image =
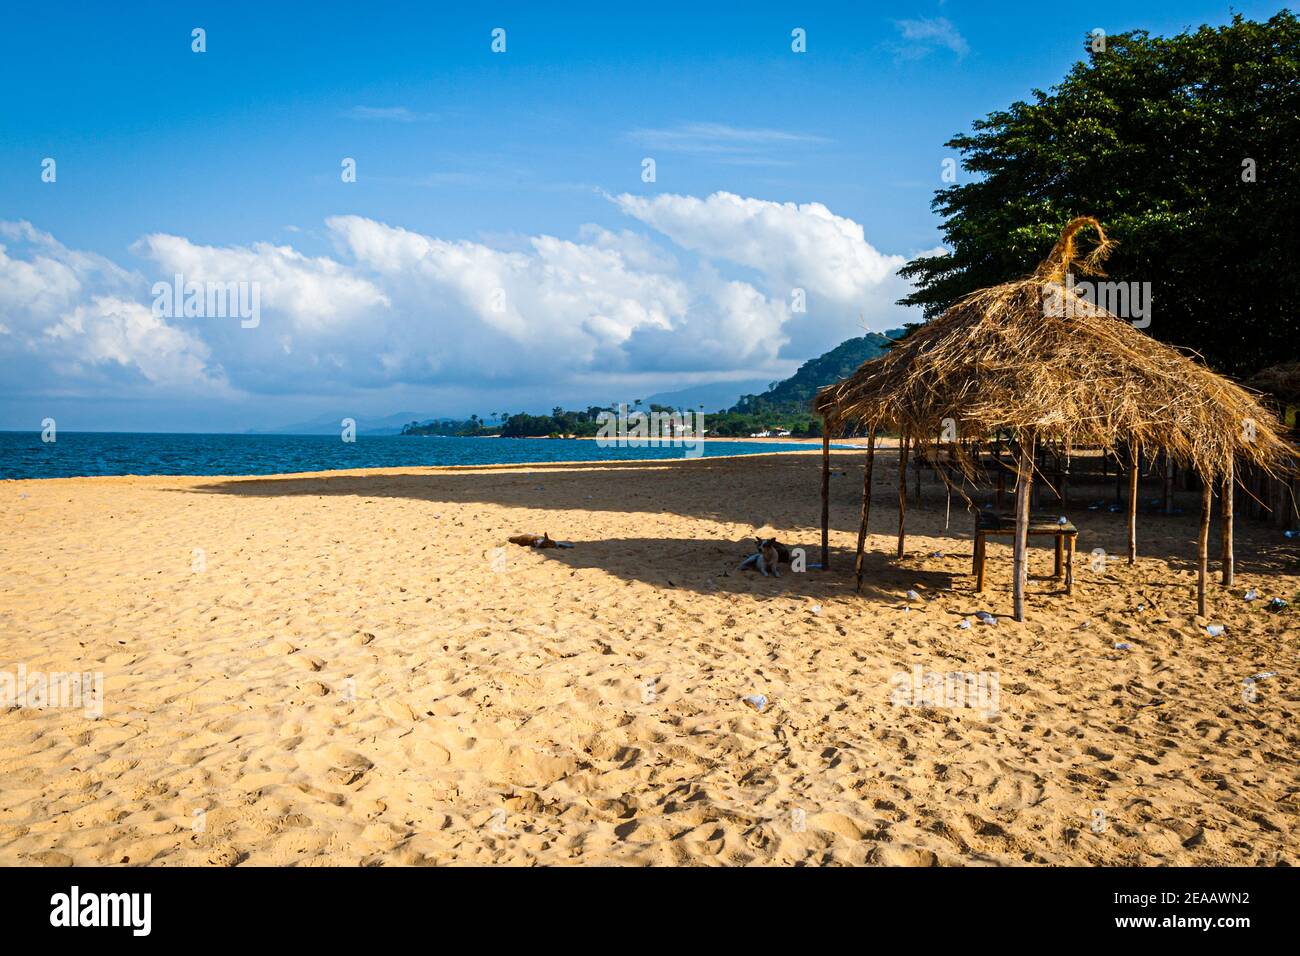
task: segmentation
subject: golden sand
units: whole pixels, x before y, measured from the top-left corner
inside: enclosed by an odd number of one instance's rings
[[[972,594],[970,516],[956,508],[946,533],[943,498],[934,482],[909,518],[908,557],[893,562],[895,464],[880,458],[865,594],[854,596],[848,571],[856,536],[862,454],[836,452],[832,494],[832,571],[765,577],[734,570],[756,530],[768,527],[817,561],[818,455],[467,469],[401,469],[265,478],[107,478],[0,482],[0,672],[102,672],[106,697],[99,720],[75,709],[12,708],[0,714],[0,864],[862,864],[1296,864],[1300,789],[1296,611],[1268,612],[1266,598],[1300,592],[1295,543],[1264,524],[1238,521],[1238,584],[1212,587],[1210,620],[1195,618],[1195,515],[1141,517],[1138,564],[1089,568],[1091,550],[1123,551],[1124,515],[1070,509],[1082,532],[1075,595],[1043,575],[1031,579],[1028,622],[1009,621],[1011,564],[1006,538],[989,543],[989,589]],[[890,680],[919,666],[926,673],[996,674],[998,708],[895,706]],[[517,532],[546,532],[577,547],[536,552],[504,543]],[[1030,573],[1049,573],[1052,557],[1036,539]],[[982,609],[1003,618],[994,626],[958,624]],[[756,693],[770,702],[760,713],[741,699]]]

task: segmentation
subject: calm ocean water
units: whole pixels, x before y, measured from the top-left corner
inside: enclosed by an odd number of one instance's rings
[[[116,475],[256,475],[356,468],[564,461],[604,461],[685,457],[683,447],[601,448],[592,440],[538,439],[432,438],[389,436],[359,436],[350,444],[335,436],[94,433],[58,432],[56,442],[43,443],[39,432],[0,432],[0,479]],[[705,457],[807,449],[811,446],[779,442],[747,443],[720,440],[704,442]]]

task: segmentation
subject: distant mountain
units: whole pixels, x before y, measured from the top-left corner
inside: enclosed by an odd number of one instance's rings
[[[338,435],[342,429],[341,421],[346,417],[352,417],[356,422],[358,435],[399,435],[406,424],[417,420],[423,423],[432,420],[427,418],[422,419],[413,413],[408,412],[382,417],[370,417],[337,413],[321,416],[313,420],[274,427],[247,430],[249,434],[314,435]]]
[[[654,404],[676,409],[698,409],[702,404],[707,413],[731,407],[745,394],[768,388],[770,382],[763,380],[747,380],[741,381],[711,383],[689,387],[681,390],[653,394],[643,400],[642,407],[647,408]]]
[[[771,385],[762,380],[709,383],[669,392],[654,393],[643,399],[640,408],[647,410],[653,405],[675,408],[697,409],[703,404],[706,414],[725,409],[743,415],[760,414],[809,416],[811,400],[819,388],[848,376],[863,362],[884,354],[890,341],[904,335],[903,328],[883,333],[872,333],[846,341],[825,354],[806,362],[788,379]],[[444,417],[421,417],[409,411],[393,415],[373,418],[354,415],[358,435],[399,435],[412,421],[423,427],[438,423],[442,427],[418,428],[412,434],[453,434],[471,423]],[[251,434],[338,435],[344,414],[334,413],[311,420],[272,428],[250,429]],[[550,430],[574,432],[571,423],[563,428],[558,425]],[[465,434],[478,430],[477,424]]]
[[[864,362],[885,354],[891,341],[904,335],[904,329],[894,329],[883,334],[869,333],[861,337],[848,340],[823,355],[805,362],[791,377],[774,385],[763,393],[743,396],[733,410],[742,414],[765,412],[783,412],[792,413],[807,412],[818,389],[847,377]]]

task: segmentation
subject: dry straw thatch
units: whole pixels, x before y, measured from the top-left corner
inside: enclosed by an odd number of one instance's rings
[[[1272,396],[1283,406],[1293,406],[1300,405],[1300,362],[1288,362],[1272,366],[1261,371],[1248,380],[1247,384],[1251,387]]]
[[[953,419],[961,439],[981,439],[999,432],[1115,451],[1120,445],[1152,455],[1166,453],[1212,480],[1229,474],[1236,459],[1252,463],[1270,473],[1283,469],[1295,450],[1281,437],[1282,425],[1248,391],[1206,368],[1200,361],[1156,340],[1106,310],[1088,302],[1064,283],[1067,273],[1098,274],[1111,245],[1095,218],[1073,219],[1045,262],[1031,276],[970,294],[908,336],[883,357],[865,363],[850,378],[820,390],[814,404],[830,435],[852,426],[891,429],[924,442],[934,442],[943,430],[944,419]],[[1075,239],[1084,227],[1094,228],[1100,240],[1090,253],[1080,259]]]
[[[829,436],[860,426],[870,433],[856,567],[860,589],[870,509],[874,435],[878,429],[895,429],[904,439],[900,451],[898,557],[904,554],[907,448],[947,442],[953,463],[975,482],[982,476],[971,451],[992,435],[1009,435],[1017,464],[1013,582],[1014,619],[1024,621],[1031,484],[1036,470],[1034,448],[1042,440],[1072,447],[1097,446],[1117,455],[1124,446],[1129,464],[1129,564],[1136,559],[1136,511],[1140,455],[1168,457],[1203,476],[1198,553],[1198,614],[1207,614],[1208,542],[1214,489],[1221,494],[1223,584],[1233,583],[1232,492],[1239,461],[1272,476],[1291,469],[1296,450],[1282,435],[1283,425],[1249,391],[1206,368],[1199,360],[1151,338],[1126,321],[1085,299],[1068,278],[1075,273],[1098,274],[1112,244],[1095,218],[1072,219],[1046,260],[1029,277],[972,293],[898,343],[887,355],[863,364],[849,379],[820,390],[813,405],[824,420],[822,497],[822,566],[827,564]],[[1088,255],[1080,257],[1075,240],[1083,228],[1095,229],[1099,240]]]

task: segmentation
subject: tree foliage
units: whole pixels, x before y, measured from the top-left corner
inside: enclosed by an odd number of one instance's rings
[[[1152,320],[1147,332],[1164,341],[1199,352],[1215,369],[1240,376],[1282,360],[1296,358],[1300,349],[1300,260],[1295,233],[1300,226],[1300,20],[1285,10],[1263,24],[1235,16],[1230,24],[1164,38],[1138,31],[1107,37],[1104,50],[1091,49],[1058,86],[974,122],[972,134],[957,135],[947,145],[961,152],[963,167],[979,178],[938,191],[932,206],[945,217],[944,235],[952,255],[917,258],[899,272],[917,283],[917,291],[899,304],[922,306],[933,317],[968,292],[1029,273],[1051,248],[1065,223],[1077,215],[1095,215],[1120,244],[1105,266],[1110,280],[1152,283]]]

